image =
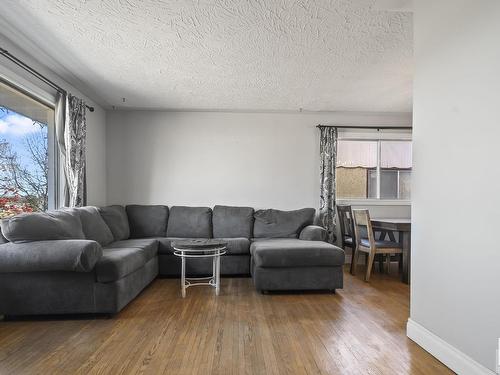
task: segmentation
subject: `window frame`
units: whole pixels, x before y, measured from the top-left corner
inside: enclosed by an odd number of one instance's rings
[[[61,206],[62,189],[61,188],[61,163],[59,150],[57,142],[55,124],[55,106],[56,98],[55,94],[43,90],[29,81],[12,72],[5,70],[0,65],[0,82],[25,95],[51,109],[54,113],[54,117],[47,123],[48,131],[48,177],[48,210],[55,210]]]
[[[336,204],[357,205],[371,205],[375,206],[379,205],[396,206],[407,206],[411,205],[411,199],[394,199],[380,198],[381,146],[381,142],[386,141],[408,141],[412,142],[412,129],[410,126],[407,131],[388,131],[364,132],[347,131],[338,133],[337,141],[368,141],[377,142],[377,165],[376,169],[377,173],[377,198],[342,198],[336,197]]]

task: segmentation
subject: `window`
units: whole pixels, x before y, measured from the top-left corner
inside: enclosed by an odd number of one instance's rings
[[[54,137],[54,110],[46,105],[10,86],[0,82],[0,218],[11,216],[23,212],[43,211],[56,206],[56,165]]]
[[[337,149],[336,182],[338,199],[375,199],[398,200],[409,200],[411,196],[412,145],[410,140],[375,140],[353,139],[339,139]]]

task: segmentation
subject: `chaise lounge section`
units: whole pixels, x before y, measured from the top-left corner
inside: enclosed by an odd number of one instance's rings
[[[125,207],[116,205],[98,208],[92,207],[65,209],[44,213],[25,214],[2,220],[3,243],[0,247],[0,315],[39,315],[44,314],[117,313],[158,276],[178,277],[180,273],[179,259],[173,255],[172,241],[180,239],[211,238],[222,239],[228,243],[227,254],[221,258],[221,275],[252,275],[257,290],[300,290],[319,289],[334,290],[342,287],[343,250],[324,241],[326,232],[323,228],[313,225],[315,209],[305,209],[292,211],[258,210],[248,207],[215,206],[213,210],[208,207],[165,206],[159,205],[130,205]],[[213,267],[208,259],[195,259],[187,263],[187,275],[198,276],[210,274]]]
[[[335,246],[325,242],[327,233],[324,228],[312,225],[315,213],[314,209],[307,208],[302,210],[292,211],[266,210],[257,211],[255,215],[254,236],[250,249],[252,262],[251,264],[253,281],[257,290],[264,291],[307,290],[334,290],[343,286],[343,279],[342,266],[345,260],[344,252]]]
[[[252,275],[256,289],[263,291],[306,290],[334,290],[343,287],[343,279],[342,266],[344,262],[344,254],[326,242],[295,239],[273,239],[253,242],[251,246],[252,260]]]

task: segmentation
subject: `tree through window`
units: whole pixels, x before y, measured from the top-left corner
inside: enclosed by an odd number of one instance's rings
[[[55,174],[49,159],[53,159],[49,145],[54,143],[50,140],[54,114],[53,109],[46,106],[6,85],[0,83],[0,217],[6,217],[25,212],[44,211],[48,209],[53,199],[54,183],[50,181]]]

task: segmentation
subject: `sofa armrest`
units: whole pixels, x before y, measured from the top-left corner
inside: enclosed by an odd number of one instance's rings
[[[97,242],[88,240],[53,240],[49,241],[37,241],[25,243],[8,243],[0,245],[0,273],[24,272],[63,271],[86,272],[90,272],[102,255],[102,248]]]
[[[300,240],[321,241],[325,241],[327,237],[327,231],[323,227],[314,225],[309,225],[305,227],[304,227],[301,232],[300,231],[299,238]]]

